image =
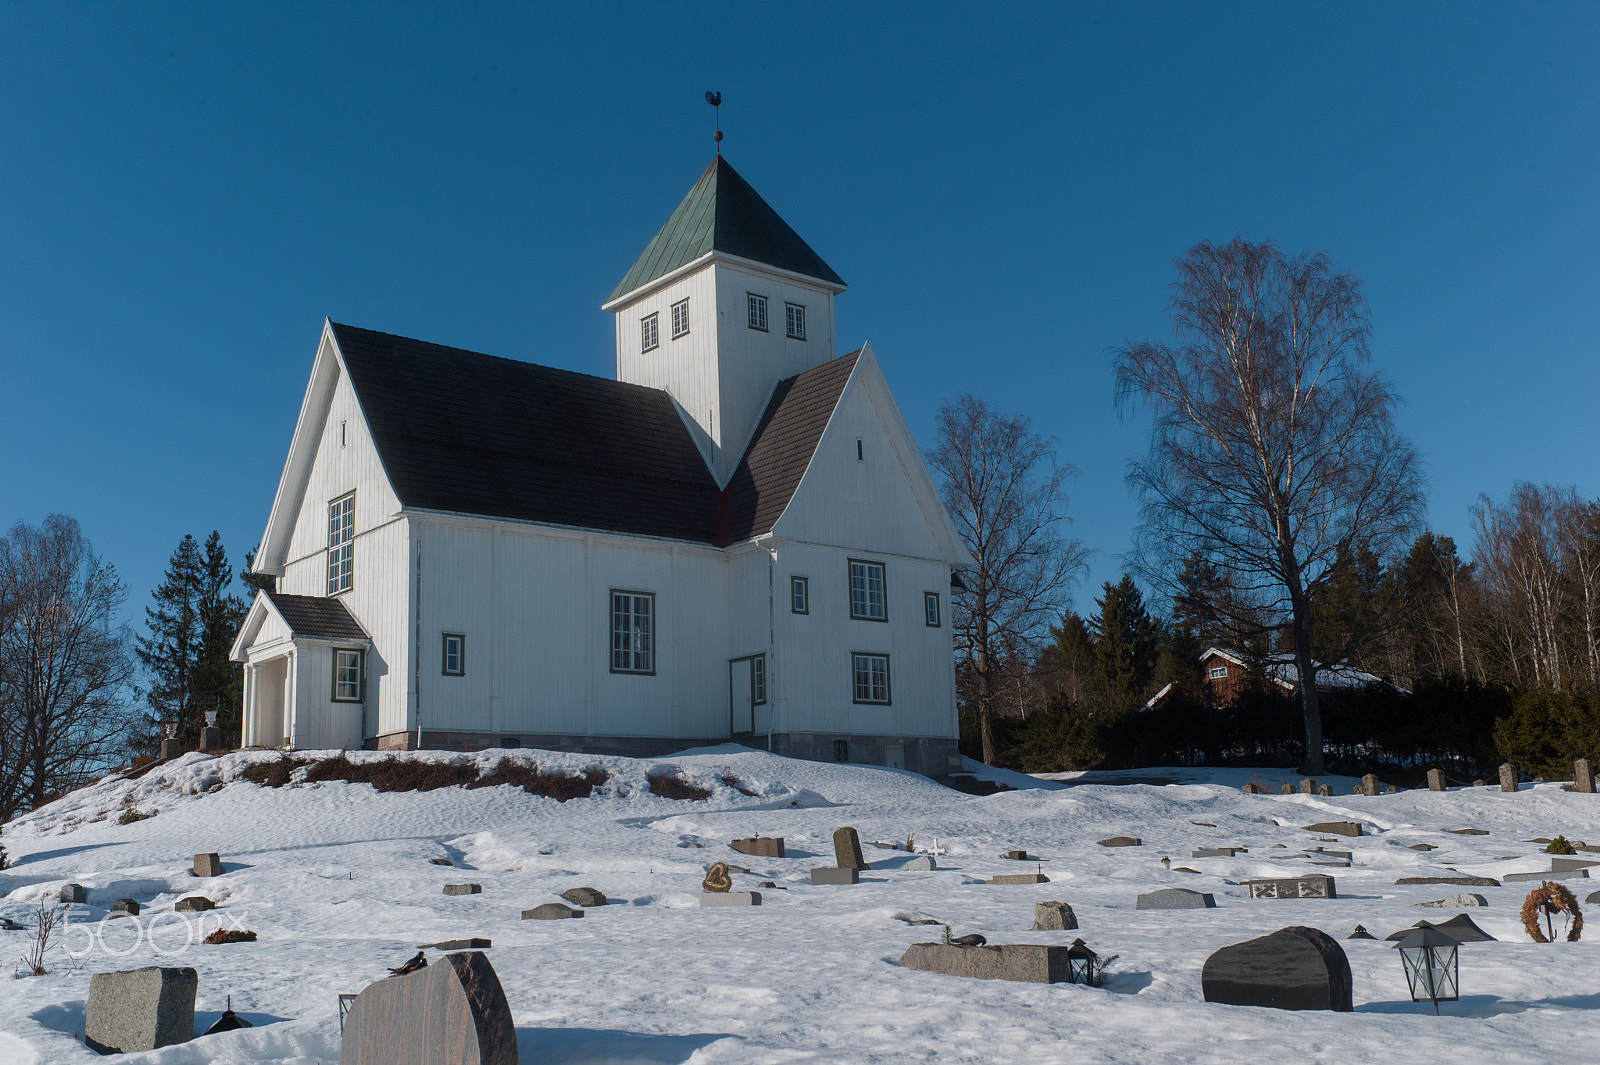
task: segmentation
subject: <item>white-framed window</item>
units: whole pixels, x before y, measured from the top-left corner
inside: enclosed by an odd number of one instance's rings
[[[329,506],[329,528],[327,558],[327,595],[331,596],[351,590],[353,583],[354,497],[353,492],[331,502]]]
[[[851,559],[849,563],[850,589],[850,614],[851,618],[878,621],[887,621],[886,609],[885,568],[881,563]]]
[[[1226,679],[1228,672],[1226,666],[1217,666],[1209,668],[1208,675],[1209,679],[1217,680]]]
[[[356,649],[335,649],[333,653],[334,665],[332,699],[338,702],[362,702],[364,652]]]
[[[925,592],[924,596],[925,604],[925,624],[929,627],[937,627],[941,626],[940,595],[936,592]]]
[[[791,576],[791,609],[794,614],[809,614],[809,582],[807,577],[801,576]]]
[[[767,702],[766,690],[765,655],[756,655],[752,660],[751,676],[752,700],[752,705],[763,705]]]
[[[890,704],[889,670],[889,656],[884,654],[852,652],[853,671],[853,703]]]
[[[769,329],[768,320],[767,297],[747,292],[748,324],[749,328],[765,332]]]
[[[441,671],[444,676],[461,676],[465,674],[464,653],[465,636],[458,633],[444,633],[442,640],[442,658]]]
[[[654,653],[654,594],[612,589],[611,594],[611,672],[651,674],[655,672]]]
[[[786,335],[790,338],[802,340],[806,340],[805,315],[805,306],[786,302]]]
[[[647,352],[656,348],[659,342],[658,331],[658,313],[652,313],[641,320],[641,352]]]
[[[672,305],[671,309],[672,321],[672,338],[676,339],[689,333],[689,300],[686,298]]]

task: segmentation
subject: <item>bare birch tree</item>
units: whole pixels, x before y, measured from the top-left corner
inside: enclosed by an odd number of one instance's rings
[[[18,522],[0,541],[0,599],[10,604],[0,627],[0,763],[0,820],[9,820],[20,803],[38,806],[55,793],[79,785],[119,757],[129,724],[128,687],[133,671],[128,632],[115,619],[126,592],[113,567],[94,556],[75,519],[53,514],[37,527]]]
[[[1364,549],[1389,558],[1417,526],[1422,505],[1420,460],[1411,444],[1392,427],[1398,397],[1384,377],[1368,369],[1370,325],[1360,279],[1336,271],[1324,252],[1287,258],[1272,244],[1235,239],[1222,245],[1202,241],[1177,260],[1170,314],[1178,343],[1131,342],[1115,351],[1119,407],[1142,406],[1154,416],[1149,454],[1130,464],[1128,479],[1143,504],[1137,556],[1141,571],[1155,584],[1167,583],[1185,558],[1198,554],[1233,584],[1241,613],[1265,610],[1288,632],[1295,659],[1306,744],[1306,773],[1323,771],[1322,725],[1316,686],[1316,671],[1357,651],[1348,645],[1333,662],[1313,661],[1313,605],[1340,558]]]
[[[994,764],[993,714],[1003,686],[1008,661],[1031,651],[1047,636],[1050,624],[1062,616],[1072,583],[1084,568],[1088,553],[1079,541],[1062,535],[1067,498],[1063,487],[1075,468],[1056,462],[1051,442],[1033,432],[1028,417],[1003,415],[973,396],[964,394],[941,406],[936,423],[937,445],[927,452],[926,459],[941,481],[941,495],[975,563],[961,574],[965,589],[952,589],[952,623],[956,650],[970,705],[976,706],[985,764]]]

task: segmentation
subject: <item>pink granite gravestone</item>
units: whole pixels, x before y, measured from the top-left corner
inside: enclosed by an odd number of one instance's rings
[[[362,991],[346,1017],[339,1058],[340,1065],[518,1065],[517,1041],[511,1011],[495,971],[482,951],[452,953],[436,963],[409,974],[379,980]]]

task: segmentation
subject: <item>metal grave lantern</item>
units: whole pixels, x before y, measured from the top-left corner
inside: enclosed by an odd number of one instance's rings
[[[1430,925],[1415,929],[1395,944],[1400,953],[1412,1000],[1416,1002],[1427,1001],[1433,1004],[1437,1015],[1439,1001],[1455,1001],[1459,999],[1458,941]]]
[[[1095,987],[1102,986],[1103,975],[1102,962],[1098,955],[1084,943],[1081,938],[1076,938],[1067,951],[1068,963],[1068,982]]]

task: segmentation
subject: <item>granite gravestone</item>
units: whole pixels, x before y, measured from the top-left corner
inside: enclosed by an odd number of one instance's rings
[[[1294,789],[1289,783],[1284,783],[1280,785],[1279,793],[1282,795],[1288,795],[1293,794]]]
[[[575,909],[559,903],[546,903],[529,910],[522,911],[522,920],[552,920],[576,918],[584,917],[584,911],[580,909]]]
[[[1247,794],[1259,794],[1261,790],[1258,785],[1248,782],[1242,785],[1241,790]]]
[[[1332,797],[1333,793],[1331,784],[1323,783],[1317,787],[1317,795],[1321,797]]]
[[[1099,840],[1099,845],[1106,847],[1129,847],[1142,846],[1142,839],[1136,837],[1120,836],[1117,836]]]
[[[597,889],[590,887],[574,887],[561,893],[561,897],[578,906],[587,907],[605,906],[608,901],[606,896]]]
[[[1443,773],[1440,769],[1434,768],[1427,771],[1427,778],[1428,790],[1441,792],[1446,790],[1446,786]]]
[[[1035,902],[1035,913],[1033,925],[1030,930],[1076,930],[1078,926],[1074,913],[1070,905],[1059,901]]]
[[[474,882],[465,884],[446,884],[443,888],[444,895],[459,896],[482,893],[482,885]]]
[[[1509,763],[1504,763],[1499,768],[1499,778],[1501,790],[1505,792],[1515,792],[1519,790],[1518,781],[1518,774],[1516,768]]]
[[[1357,837],[1363,834],[1361,823],[1345,821],[1334,821],[1312,824],[1303,827],[1308,831]]]
[[[222,875],[223,869],[218,852],[195,854],[192,868],[193,874],[198,877],[214,877]]]
[[[1600,891],[1596,891],[1589,894],[1584,900],[1586,904],[1591,904],[1600,903]]]
[[[1213,894],[1180,888],[1167,888],[1136,896],[1136,910],[1159,910],[1216,908]]]
[[[1442,900],[1427,901],[1413,904],[1420,907],[1443,908],[1462,908],[1483,907],[1488,905],[1487,899],[1483,895],[1468,893],[1461,893]]]
[[[1501,886],[1499,881],[1493,878],[1476,876],[1460,875],[1456,876],[1433,876],[1405,877],[1395,880],[1395,885],[1405,885],[1418,884],[1429,885],[1436,884],[1466,886],[1477,886],[1496,887]]]
[[[1230,846],[1226,847],[1192,850],[1191,858],[1219,857],[1233,857],[1240,852],[1247,852],[1248,848]]]
[[[712,907],[735,907],[758,906],[762,905],[762,894],[758,891],[730,891],[721,893],[703,892],[700,897],[700,904],[701,908]]]
[[[1589,859],[1581,859],[1557,856],[1550,859],[1552,871],[1558,871],[1593,868],[1600,865],[1600,861]]]
[[[1587,868],[1553,870],[1546,872],[1517,872],[1505,874],[1501,877],[1502,883],[1555,881],[1570,879],[1589,879],[1589,873]]]
[[[1353,983],[1348,959],[1339,944],[1320,930],[1303,926],[1291,926],[1265,936],[1223,948],[1210,955],[1204,964],[1202,974],[1203,995],[1206,1002],[1296,1010],[1353,1011]]]
[[[73,883],[65,884],[60,890],[58,897],[60,902],[72,904],[86,902],[86,889],[81,885]]]
[[[1299,782],[1299,789],[1300,793],[1310,795],[1316,793],[1317,780],[1310,778],[1302,778]]]
[[[113,917],[120,916],[138,916],[141,911],[140,905],[136,900],[129,898],[122,898],[113,903],[109,910],[109,916]]]
[[[1364,774],[1361,780],[1360,793],[1365,796],[1374,797],[1381,793],[1381,787],[1378,777],[1374,774]]]
[[[1273,899],[1300,898],[1333,899],[1337,898],[1335,881],[1333,877],[1318,874],[1299,878],[1250,880],[1241,881],[1241,886],[1247,886],[1251,899]]]
[[[1574,790],[1578,792],[1592,794],[1596,792],[1595,778],[1593,769],[1589,760],[1581,757],[1574,762]]]
[[[911,859],[904,864],[903,869],[909,871],[931,871],[937,868],[935,860],[932,856],[923,855]]]
[[[175,911],[186,912],[201,912],[213,909],[215,904],[208,897],[196,895],[185,897],[177,901],[174,907]]]
[[[92,974],[84,1028],[86,1046],[102,1054],[131,1053],[186,1042],[194,1037],[194,1006],[198,983],[197,970],[189,967],[149,967],[127,971]]]
[[[737,852],[751,856],[785,858],[785,846],[783,837],[756,837],[733,839],[729,846]]]
[[[853,885],[859,883],[859,869],[847,867],[818,867],[810,870],[810,882],[814,885]]]
[[[1046,883],[1050,882],[1048,877],[1040,873],[1030,873],[1026,874],[1002,874],[989,877],[987,883],[993,885],[1024,885]]]
[[[969,946],[939,943],[921,943],[910,946],[899,961],[900,966],[950,975],[981,979],[996,979],[1044,983],[1069,982],[1069,946],[1021,944],[986,946]]]
[[[843,827],[833,832],[833,838],[837,868],[859,870],[869,868],[863,857],[857,830],[852,827]]]
[[[414,972],[377,981],[360,993],[345,1019],[339,1058],[340,1065],[518,1065],[518,1048],[511,1010],[494,969],[482,951],[450,953],[443,960]]]

